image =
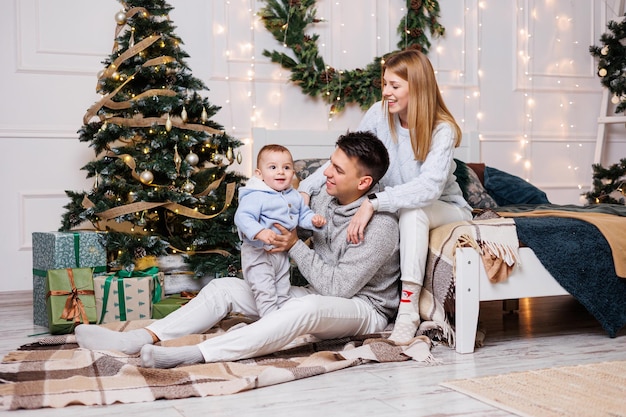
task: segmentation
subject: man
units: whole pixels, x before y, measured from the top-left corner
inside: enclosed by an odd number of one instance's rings
[[[155,342],[207,331],[231,312],[258,317],[254,296],[248,284],[239,278],[222,278],[213,280],[189,303],[146,328],[122,333],[111,331],[101,326],[79,325],[75,332],[78,343],[82,348],[118,350],[131,355],[140,352],[142,365],[146,367],[168,368],[183,364],[238,360],[268,354],[279,350],[299,336],[309,333],[321,339],[339,338],[382,331],[396,314],[399,301],[399,229],[396,216],[388,213],[375,213],[367,227],[363,242],[355,244],[346,241],[346,228],[368,192],[384,176],[389,164],[386,147],[370,132],[352,132],[339,137],[329,166],[324,173],[327,178],[325,188],[311,198],[311,208],[326,217],[328,225],[312,234],[312,249],[299,239],[295,230],[290,231],[277,225],[282,234],[273,239],[274,251],[287,251],[309,283],[308,287],[291,287],[289,300],[279,309],[268,314],[255,322],[192,346],[174,347],[154,346]]]

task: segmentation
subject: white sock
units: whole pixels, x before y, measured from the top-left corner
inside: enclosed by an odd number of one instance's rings
[[[402,284],[402,294],[398,312],[392,332],[389,339],[400,345],[407,344],[410,340],[414,338],[420,323],[419,306],[418,301],[421,290],[421,286],[417,284],[403,281]]]
[[[141,350],[140,354],[141,358],[142,366],[148,368],[172,368],[181,365],[188,365],[200,363],[204,363],[204,358],[198,346],[196,345],[177,347],[166,347],[151,345],[145,345]]]
[[[117,332],[98,325],[83,325],[75,327],[75,336],[80,347],[91,350],[113,350],[120,351],[126,354],[131,355],[138,353],[144,345],[153,343],[152,335],[145,329],[138,329],[126,332]]]

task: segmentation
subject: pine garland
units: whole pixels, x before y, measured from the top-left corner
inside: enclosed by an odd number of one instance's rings
[[[349,103],[358,103],[362,109],[367,109],[381,97],[381,61],[384,57],[375,57],[373,61],[365,67],[352,70],[340,70],[326,64],[320,54],[317,44],[319,34],[308,35],[304,32],[309,25],[323,22],[316,17],[315,0],[266,0],[266,5],[258,13],[265,27],[275,39],[293,52],[293,57],[283,52],[264,50],[262,54],[291,72],[290,80],[301,87],[303,93],[313,97],[321,96],[330,106],[330,116],[340,112]],[[406,0],[407,14],[402,18],[397,30],[400,40],[397,45],[398,49],[416,48],[427,54],[431,44],[426,34],[427,30],[433,38],[442,37],[445,33],[444,27],[438,23],[440,9],[437,0]]]
[[[603,46],[592,45],[589,49],[592,56],[598,58],[598,75],[601,79],[601,84],[607,88],[613,94],[612,101],[616,106],[615,113],[620,113],[626,111],[626,47],[621,41],[626,38],[626,18],[623,22],[609,21],[607,25],[609,31],[601,35],[600,40]]]

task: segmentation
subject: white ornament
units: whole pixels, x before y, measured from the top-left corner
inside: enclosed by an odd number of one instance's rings
[[[151,184],[154,179],[153,173],[147,169],[140,174],[140,181],[145,184]]]
[[[188,180],[183,184],[183,190],[188,193],[192,193],[193,192],[195,187],[194,184]]]
[[[601,50],[601,55],[607,55],[609,50],[609,49],[608,45],[605,45]]]
[[[607,74],[607,70],[605,68],[601,68],[598,72],[598,75],[602,77],[606,76]]]
[[[611,102],[614,104],[618,104],[620,102],[620,98],[616,95],[613,95],[611,99]]]
[[[126,14],[123,10],[118,12],[115,15],[115,21],[116,21],[118,25],[124,25],[126,22]]]
[[[199,160],[199,156],[196,154],[192,152],[191,152],[185,157],[186,162],[193,166],[195,166],[198,164]]]

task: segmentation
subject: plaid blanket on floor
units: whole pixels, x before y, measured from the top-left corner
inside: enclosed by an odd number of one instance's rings
[[[0,365],[0,410],[32,409],[73,405],[104,405],[153,401],[159,399],[172,399],[224,395],[296,380],[371,362],[394,362],[412,359],[429,363],[436,363],[430,352],[431,342],[427,337],[416,337],[409,346],[395,346],[379,335],[372,335],[328,341],[316,341],[309,337],[302,338],[290,348],[268,356],[234,362],[200,364],[169,369],[140,368],[138,355],[130,356],[111,351],[91,351],[78,348],[73,335],[47,337],[6,355]],[[168,346],[198,343],[210,337],[218,337],[227,325],[221,327],[208,334],[194,335],[168,342]],[[148,321],[110,323],[106,327],[124,331],[147,326]]]
[[[491,281],[495,283],[506,279],[518,258],[519,243],[513,219],[499,218],[496,213],[488,212],[474,220],[451,223],[431,230],[430,234],[428,255],[424,283],[420,296],[419,306],[422,322],[417,332],[455,348],[455,333],[447,314],[454,312],[455,298],[455,250],[460,247],[472,247],[479,252]],[[482,340],[483,335],[477,335],[477,344]]]

